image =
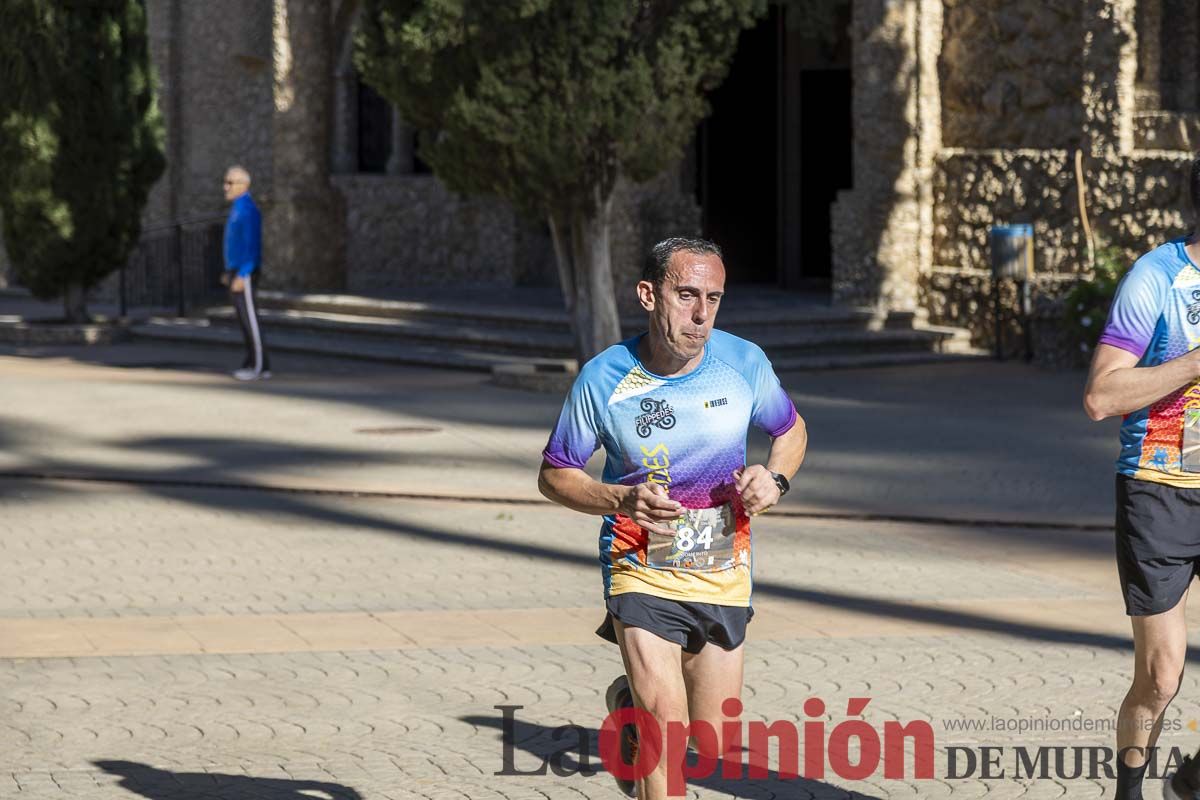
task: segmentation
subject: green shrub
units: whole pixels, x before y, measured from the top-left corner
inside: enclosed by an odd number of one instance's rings
[[[67,319],[86,319],[86,291],[127,260],[140,235],[140,218],[150,188],[164,171],[164,128],[156,103],[143,0],[0,0],[0,187],[5,243],[19,282],[41,299],[63,296]]]
[[[1093,276],[1077,283],[1064,297],[1064,326],[1082,353],[1089,356],[1095,349],[1120,282],[1131,266],[1123,251],[1118,247],[1107,246],[1097,249],[1096,262]]]

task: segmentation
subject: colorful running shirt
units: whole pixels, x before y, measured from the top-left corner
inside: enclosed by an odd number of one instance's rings
[[[732,473],[745,465],[746,436],[751,422],[775,438],[794,426],[798,414],[760,347],[725,332],[713,329],[700,365],[678,378],[653,375],[639,361],[637,350],[641,335],[608,348],[583,367],[569,395],[543,455],[546,461],[558,468],[582,468],[601,444],[607,453],[603,483],[633,485],[648,481],[666,485],[670,497],[687,509],[671,526],[677,530],[673,537],[650,533],[622,514],[606,515],[602,522],[599,545],[606,597],[635,591],[669,599],[745,607],[751,604],[751,546],[749,521],[736,490]]]
[[[1155,366],[1183,355],[1200,345],[1200,268],[1190,260],[1185,248],[1186,240],[1181,238],[1158,247],[1140,258],[1120,284],[1106,326],[1098,342],[1122,349],[1139,357],[1138,367]],[[1194,383],[1183,387],[1142,409],[1126,416],[1120,430],[1121,451],[1117,461],[1117,471],[1135,478],[1182,487],[1200,487],[1200,473],[1184,471],[1182,462],[1183,420],[1185,408],[1200,407],[1200,384]]]

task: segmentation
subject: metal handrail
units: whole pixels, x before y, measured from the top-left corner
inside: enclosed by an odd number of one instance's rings
[[[176,312],[181,317],[186,315],[187,303],[183,246],[184,228],[206,223],[210,224],[223,221],[225,216],[207,215],[144,228],[139,239],[139,247],[147,246],[147,235],[163,231],[172,231],[168,262],[174,267],[176,288]],[[119,275],[119,312],[121,317],[126,317],[128,309],[128,283],[127,278],[128,260],[122,264]]]

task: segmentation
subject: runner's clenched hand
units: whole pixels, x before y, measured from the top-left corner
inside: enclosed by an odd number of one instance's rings
[[[659,523],[678,518],[683,512],[683,506],[668,496],[666,487],[660,484],[645,482],[629,488],[620,505],[620,512],[626,515],[643,528],[656,533],[672,536],[673,530]]]
[[[733,471],[735,486],[742,500],[743,506],[747,514],[752,515],[762,513],[778,503],[781,493],[771,472],[764,465],[752,465]]]

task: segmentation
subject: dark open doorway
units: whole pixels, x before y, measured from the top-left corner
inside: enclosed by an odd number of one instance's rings
[[[731,279],[741,283],[776,283],[778,274],[778,241],[779,206],[774,175],[778,164],[779,102],[777,83],[779,68],[778,40],[782,9],[772,6],[768,17],[742,35],[727,78],[709,97],[713,112],[698,129],[697,146],[698,162],[697,199],[703,211],[703,234],[722,246]]]
[[[733,282],[774,285],[795,290],[828,291],[831,271],[830,208],[839,190],[851,187],[852,130],[849,20],[849,0],[820,6],[820,12],[804,11],[800,4],[772,4],[768,14],[755,27],[743,33],[725,82],[709,96],[713,111],[697,131],[697,198],[703,210],[703,233],[723,247]]]
[[[799,216],[792,238],[798,238],[799,262],[791,266],[794,272],[786,282],[795,281],[801,285],[830,280],[832,253],[831,240],[831,209],[838,191],[851,187],[852,136],[851,131],[851,78],[849,69],[802,69],[799,76],[801,125],[799,135]],[[795,242],[789,242],[791,249],[796,247]]]

